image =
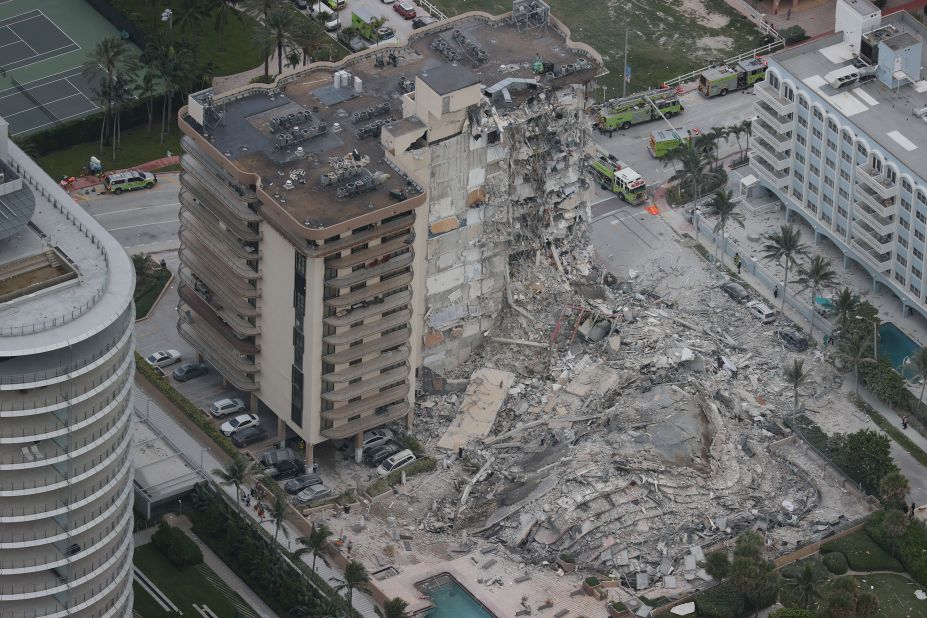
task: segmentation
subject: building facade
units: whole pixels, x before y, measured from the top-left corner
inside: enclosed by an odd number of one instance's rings
[[[771,56],[766,81],[757,85],[752,137],[751,167],[764,184],[783,200],[788,214],[797,213],[815,229],[815,243],[826,237],[844,253],[846,266],[855,261],[872,276],[874,290],[884,285],[898,297],[906,314],[914,310],[927,316],[927,287],[925,262],[927,218],[927,83],[922,79],[921,67],[927,64],[927,28],[907,13],[896,13],[884,18],[866,2],[838,0],[838,22],[841,32]]]
[[[7,139],[7,124],[0,118],[0,615],[11,618],[79,616],[100,618],[132,616],[133,484],[131,391],[134,372],[133,306],[134,268],[122,247],[27,156]]]
[[[504,299],[507,256],[516,251],[547,252],[550,245],[570,235],[588,212],[580,171],[585,143],[585,87],[601,69],[601,58],[589,48],[569,41],[568,33],[540,0],[516,0],[514,13],[497,18],[472,13],[416,31],[405,46],[394,44],[356,54],[336,65],[320,63],[283,76],[272,86],[254,85],[218,96],[208,90],[191,96],[180,116],[183,144],[179,332],[234,386],[252,394],[251,406],[271,410],[278,419],[277,436],[299,435],[311,461],[313,445],[332,439],[353,439],[360,458],[362,432],[400,419],[411,425],[417,374],[423,366],[440,373],[463,362],[495,321]],[[556,65],[541,59],[558,48]]]

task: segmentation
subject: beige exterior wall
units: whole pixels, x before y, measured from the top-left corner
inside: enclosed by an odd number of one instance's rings
[[[324,260],[320,258],[307,260],[307,268],[305,332],[305,353],[303,365],[304,375],[304,385],[303,430],[295,429],[310,444],[316,444],[327,440],[320,435],[321,425],[320,411],[321,407],[321,357],[324,309],[323,302]]]

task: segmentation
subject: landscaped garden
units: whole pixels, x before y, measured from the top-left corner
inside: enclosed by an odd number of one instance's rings
[[[166,268],[151,260],[149,256],[141,254],[135,254],[132,259],[136,275],[134,298],[136,309],[136,320],[146,317],[167,283],[171,278],[171,272]]]

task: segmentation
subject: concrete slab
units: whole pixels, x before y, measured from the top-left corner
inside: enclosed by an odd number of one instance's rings
[[[438,448],[455,451],[464,446],[472,439],[487,436],[514,380],[514,374],[494,369],[482,368],[473,373],[456,417],[437,444]]]

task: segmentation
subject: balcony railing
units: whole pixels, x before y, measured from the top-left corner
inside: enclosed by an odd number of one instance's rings
[[[894,246],[894,239],[892,234],[881,234],[862,219],[855,219],[853,222],[853,230],[857,237],[861,238],[873,249],[879,254],[890,253]]]
[[[366,321],[361,325],[353,328],[345,329],[333,334],[323,337],[323,343],[338,346],[349,344],[364,338],[408,323],[411,316],[411,311],[407,309],[389,315],[379,319],[373,319]]]
[[[257,354],[260,350],[258,345],[253,342],[253,337],[236,334],[235,330],[218,315],[210,305],[194,294],[187,294],[186,298],[182,298],[182,302],[178,306],[181,311],[192,311],[192,317],[188,318],[194,322],[202,322],[214,332],[221,336],[225,345],[231,346],[237,352],[248,355]]]
[[[390,278],[346,294],[325,299],[324,303],[328,306],[338,309],[346,309],[364,301],[376,301],[378,297],[384,297],[386,293],[408,285],[411,283],[413,276],[411,272],[407,272]]]
[[[335,365],[346,364],[372,354],[379,353],[385,350],[402,345],[408,342],[411,332],[407,327],[400,330],[363,343],[363,344],[349,347],[343,350],[326,355],[322,357],[323,362]]]
[[[367,416],[333,427],[321,430],[321,434],[328,439],[343,439],[402,418],[411,412],[411,408],[408,403],[404,402],[387,407],[384,412]]]
[[[179,253],[181,264],[207,285],[212,291],[222,290],[223,295],[241,298],[259,298],[261,293],[257,286],[250,286],[245,279],[231,274],[225,269],[217,266],[214,259],[206,258],[182,246]]]
[[[897,196],[898,192],[898,186],[897,182],[890,181],[878,171],[871,167],[867,164],[857,166],[857,177],[867,184],[870,187],[882,198],[893,198]]]
[[[771,126],[776,131],[781,134],[786,134],[794,129],[795,122],[794,118],[786,116],[780,116],[774,108],[764,101],[758,100],[754,106],[754,110],[757,114],[759,118],[761,118]]]
[[[206,304],[226,323],[237,333],[243,336],[258,336],[261,332],[260,326],[251,323],[235,311],[227,308],[218,302],[215,295],[209,295],[209,299],[202,293],[198,292],[194,286],[189,284],[187,278],[182,277],[178,287],[178,294],[181,299],[191,304],[201,302]]]
[[[780,171],[789,167],[792,159],[790,149],[783,152],[776,151],[766,140],[759,136],[755,136],[752,142],[753,148],[761,152],[759,153],[772,165],[774,169]]]
[[[792,135],[779,133],[771,125],[761,118],[758,117],[752,121],[752,129],[755,135],[764,136],[776,150],[782,150],[790,148],[792,140]]]
[[[207,214],[215,220],[225,225],[228,230],[243,241],[250,242],[257,242],[260,238],[260,234],[249,226],[259,224],[255,222],[247,222],[235,215],[231,214],[228,208],[214,199],[204,200],[200,199],[194,192],[187,188],[182,187],[179,192],[180,205],[192,211],[204,211],[204,216]]]
[[[894,216],[884,216],[875,211],[869,204],[861,201],[855,201],[854,215],[865,221],[877,234],[890,234],[895,230]]]
[[[363,250],[353,253],[348,254],[335,258],[329,258],[324,265],[328,268],[340,269],[352,267],[400,250],[412,244],[413,238],[412,234],[408,233],[395,239],[370,246]]]
[[[896,203],[896,197],[885,198],[880,195],[873,189],[871,185],[864,182],[857,182],[855,185],[855,193],[858,198],[870,206],[874,211],[887,214],[894,214]]]
[[[250,363],[250,370],[242,370],[235,362],[226,358],[227,350],[220,348],[203,336],[192,324],[182,319],[178,323],[178,333],[199,352],[230,382],[239,389],[245,391],[253,391],[259,388],[257,376],[259,369],[258,363]]]
[[[770,163],[765,160],[760,152],[755,151],[750,159],[751,165],[761,178],[777,189],[783,189],[787,187],[789,179],[788,172],[775,169]]]
[[[392,405],[408,397],[409,391],[409,384],[405,383],[393,387],[366,398],[361,399],[333,409],[321,411],[321,416],[324,420],[335,421],[348,419],[352,417],[369,413],[374,413],[377,409]]]
[[[244,243],[232,232],[223,230],[224,225],[203,208],[191,209],[187,207],[181,207],[179,215],[182,226],[192,231],[199,237],[206,242],[219,247],[222,252],[234,260],[256,260],[261,258],[260,248],[257,242]]]
[[[346,402],[357,397],[371,394],[388,385],[406,379],[409,375],[409,366],[406,364],[400,367],[348,385],[342,388],[326,392],[322,394],[322,398],[327,401],[334,402]]]
[[[324,325],[329,326],[338,327],[347,326],[354,323],[399,307],[406,305],[411,302],[412,294],[411,290],[405,290],[385,296],[382,302],[369,302],[364,304],[364,306],[351,309],[341,309],[334,315],[324,318]]]
[[[891,265],[892,253],[880,253],[868,245],[862,236],[853,238],[853,243],[857,250],[859,255],[872,267],[881,272],[889,272]]]
[[[754,91],[757,95],[757,99],[763,101],[773,108],[779,114],[786,115],[794,113],[795,109],[795,102],[781,96],[777,89],[773,87],[766,81],[761,81],[754,85]]]
[[[381,354],[368,361],[349,366],[344,369],[324,374],[322,378],[324,381],[332,383],[342,383],[374,373],[378,372],[384,368],[397,363],[407,361],[410,355],[410,350],[409,346],[405,345],[397,349],[387,352]]]
[[[215,307],[221,307],[220,311],[233,312],[242,316],[257,318],[260,314],[259,307],[252,305],[241,295],[232,295],[225,287],[213,288],[203,279],[199,277],[184,264],[179,269],[180,281],[186,286],[191,288],[202,298],[211,305]]]
[[[225,269],[231,275],[247,280],[261,279],[259,271],[249,265],[245,261],[234,254],[225,243],[214,243],[199,230],[182,225],[179,234],[182,244],[198,255],[218,266]],[[253,260],[257,262],[257,256]]]

